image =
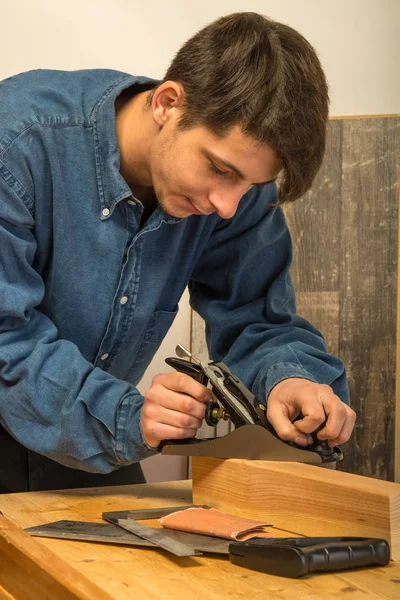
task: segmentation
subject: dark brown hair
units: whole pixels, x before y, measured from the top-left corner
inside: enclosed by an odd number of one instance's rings
[[[204,125],[216,134],[223,136],[233,125],[239,125],[244,133],[261,143],[270,145],[283,162],[284,167],[279,189],[279,203],[296,200],[309,189],[320,166],[324,154],[329,101],[327,83],[316,52],[306,39],[291,27],[273,21],[257,13],[243,12],[222,17],[201,30],[186,42],[176,55],[165,75],[163,81],[171,80],[180,82],[185,90],[184,111],[179,128],[186,129],[196,125]]]

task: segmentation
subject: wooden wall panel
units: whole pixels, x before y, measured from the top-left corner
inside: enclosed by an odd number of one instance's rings
[[[400,119],[379,118],[375,119],[347,121],[343,123],[343,177],[341,209],[342,231],[340,305],[340,355],[347,367],[353,405],[359,416],[355,431],[346,453],[349,466],[358,464],[358,472],[392,480],[394,476],[395,431],[396,310],[398,233],[397,228],[398,200],[397,191],[398,178],[397,169],[399,147]]]
[[[329,124],[325,159],[323,167],[319,171],[311,189],[305,196],[294,203],[285,207],[285,212],[292,235],[293,249],[295,260],[294,278],[296,283],[296,292],[337,292],[339,288],[340,274],[339,268],[340,258],[340,230],[341,216],[339,211],[342,183],[341,154],[343,125],[342,121],[331,121]]]
[[[347,369],[352,405],[358,416],[352,439],[343,449],[345,458],[340,468],[351,472],[390,480],[394,480],[395,438],[395,405],[396,310],[397,268],[398,163],[400,118],[349,119],[330,122],[329,141],[323,166],[309,195],[286,209],[293,239],[305,238],[303,231],[312,229],[314,233],[312,244],[297,242],[296,253],[292,271],[296,289],[311,291],[309,295],[298,294],[297,311],[316,324],[327,339],[329,350],[342,358]],[[340,163],[340,193],[333,206],[338,218],[332,220],[332,230],[328,235],[334,246],[336,280],[329,278],[316,280],[314,272],[303,267],[314,253],[318,252],[328,268],[333,266],[321,223],[304,214],[303,204],[313,200],[315,186],[324,195],[323,182],[331,182],[337,175],[337,161],[339,157]],[[326,308],[316,314],[311,294],[318,285],[320,291],[330,292],[332,282],[337,293]],[[332,322],[332,309],[338,300],[340,309],[335,311],[338,319]],[[336,350],[334,337],[339,331],[339,344]],[[321,206],[328,210],[325,198]],[[336,134],[340,127],[341,135]]]
[[[345,458],[340,468],[349,472],[390,480],[395,478],[395,439],[396,315],[398,236],[398,165],[400,145],[400,117],[378,118],[359,118],[331,120],[329,124],[327,148],[323,165],[309,193],[293,204],[284,208],[293,239],[294,259],[292,274],[297,294],[297,311],[320,329],[327,341],[329,351],[341,357],[347,369],[352,405],[359,416],[351,441],[343,447]],[[204,327],[199,317],[193,313],[192,352],[204,351]]]

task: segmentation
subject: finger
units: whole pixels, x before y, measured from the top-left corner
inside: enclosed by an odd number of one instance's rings
[[[315,431],[322,424],[323,424],[327,417],[324,407],[327,400],[319,393],[309,394],[302,400],[301,407],[301,411],[303,415],[303,418],[295,421],[294,425],[297,430],[306,434],[310,434]]]
[[[185,439],[195,437],[197,429],[191,429],[179,428],[160,423],[152,423],[149,427],[145,428],[143,426],[143,435],[147,444],[152,447],[157,448],[161,441],[169,439],[175,440],[178,439]]]
[[[274,428],[278,436],[285,441],[290,441],[304,447],[308,445],[308,439],[306,435],[299,432],[299,431],[291,421],[287,405],[280,403],[274,405],[273,411],[268,409],[267,418]]]
[[[197,433],[197,429],[188,429],[172,427],[164,424],[159,424],[159,431],[160,441],[167,439],[185,439],[195,437],[196,433]]]
[[[345,443],[349,440],[353,431],[357,416],[355,412],[346,405],[346,418],[344,422],[343,426],[338,436],[334,438],[328,440],[328,445],[331,447]]]
[[[209,402],[211,398],[211,391],[206,387],[188,375],[187,374],[175,372],[176,373],[161,373],[156,375],[153,379],[152,385],[160,385],[174,392],[184,393],[192,397],[201,402]]]
[[[327,420],[325,425],[317,434],[318,439],[323,440],[333,440],[339,437],[348,417],[348,406],[342,402],[339,397],[334,394],[324,402],[324,409],[327,415]]]
[[[153,422],[157,423],[185,429],[198,429],[202,424],[202,418],[198,418],[189,414],[169,409],[159,405],[152,404],[143,407],[143,417],[145,425],[149,422]]]
[[[160,387],[151,388],[146,395],[146,404],[153,404],[156,406],[161,406],[167,409],[202,419],[204,418],[206,409],[206,404],[186,394],[174,392],[165,388],[160,386]]]

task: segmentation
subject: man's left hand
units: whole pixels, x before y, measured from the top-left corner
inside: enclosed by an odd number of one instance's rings
[[[312,443],[312,437],[305,435],[313,432],[327,419],[326,425],[317,433],[318,440],[328,440],[328,445],[332,447],[348,441],[355,425],[356,413],[336,396],[331,387],[325,384],[320,384],[299,378],[290,378],[279,382],[271,391],[268,399],[267,418],[280,438],[286,441],[290,441],[304,447]],[[304,417],[291,423],[301,412]]]

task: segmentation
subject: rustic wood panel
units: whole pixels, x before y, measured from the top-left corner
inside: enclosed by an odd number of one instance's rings
[[[396,398],[395,411],[396,415],[395,422],[395,481],[400,482],[400,379],[399,375],[400,371],[400,238],[398,237],[398,254],[397,275],[397,319],[396,352]],[[400,186],[398,182],[398,199],[399,197],[398,206],[398,235],[399,237],[400,227]],[[399,152],[398,161],[398,172],[400,175],[400,154]]]
[[[398,179],[397,166],[399,147],[400,119],[387,118],[362,121],[347,121],[343,126],[343,180],[341,209],[342,219],[340,341],[340,354],[347,367],[353,404],[359,417],[351,443],[347,449],[347,466],[358,466],[358,472],[386,479],[394,479],[396,320],[397,262],[398,233],[397,229],[398,203],[397,189]]]
[[[285,209],[293,240],[294,256],[292,275],[297,293],[297,311],[320,329],[327,341],[329,351],[344,359],[348,375],[352,405],[359,416],[351,441],[343,447],[345,458],[340,466],[341,470],[394,481],[395,469],[395,434],[396,412],[395,380],[396,370],[396,310],[398,243],[398,218],[399,140],[400,120],[398,116],[372,118],[351,118],[330,120],[326,153],[323,165],[309,193]],[[193,314],[192,352],[204,351],[204,328],[199,317]]]
[[[284,207],[289,227],[292,235],[293,251],[295,257],[293,275],[297,292],[337,292],[339,288],[340,274],[339,268],[340,262],[340,227],[341,215],[339,209],[340,205],[342,181],[341,154],[343,125],[342,121],[333,121],[329,123],[325,161],[316,178],[311,189],[305,196],[294,203]]]

